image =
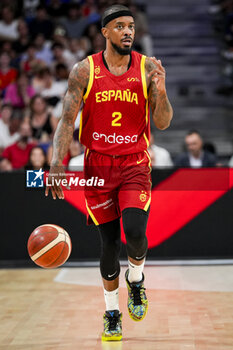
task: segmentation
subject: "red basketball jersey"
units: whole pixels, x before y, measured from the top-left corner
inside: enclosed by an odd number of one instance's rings
[[[80,124],[80,132],[79,134],[80,142],[85,145],[88,149],[96,151],[100,153],[112,155],[122,155],[136,153],[146,150],[149,145],[149,135],[150,131],[149,118],[149,111],[147,91],[145,71],[145,56],[133,51],[131,54],[131,65],[127,72],[119,76],[114,75],[105,67],[103,59],[102,52],[88,57],[90,64],[90,76],[87,90],[83,98],[84,104]]]

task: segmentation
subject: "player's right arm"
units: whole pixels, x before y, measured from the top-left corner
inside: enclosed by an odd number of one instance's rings
[[[68,81],[68,89],[64,99],[62,115],[61,119],[58,124],[54,137],[53,142],[53,154],[52,158],[48,183],[52,183],[52,178],[54,186],[47,186],[46,188],[45,195],[47,196],[50,188],[52,193],[53,199],[56,199],[56,195],[60,199],[64,199],[62,187],[57,185],[55,179],[59,180],[60,179],[64,178],[64,170],[62,164],[64,158],[68,151],[70,144],[72,140],[74,129],[74,123],[78,113],[83,98],[84,92],[88,85],[90,70],[89,61],[87,58],[80,62],[75,65],[70,73]]]

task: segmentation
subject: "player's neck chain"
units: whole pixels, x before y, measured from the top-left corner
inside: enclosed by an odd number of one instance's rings
[[[108,70],[109,72],[110,70],[107,63],[105,58],[104,55],[104,50],[102,53],[103,62],[105,66]],[[127,71],[128,71],[131,65],[132,60],[132,56],[130,52],[130,59],[128,64]]]

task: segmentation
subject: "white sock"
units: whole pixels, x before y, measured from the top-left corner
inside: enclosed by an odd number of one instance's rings
[[[128,260],[129,272],[128,277],[128,281],[131,282],[137,282],[141,281],[143,277],[142,274],[144,268],[145,260],[146,259],[144,259],[141,265],[136,265],[132,263],[132,262]]]
[[[108,291],[104,289],[104,295],[106,306],[106,311],[111,310],[119,310],[119,288],[116,289],[112,291]]]

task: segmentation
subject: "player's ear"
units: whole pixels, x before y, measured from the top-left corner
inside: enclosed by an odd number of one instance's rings
[[[101,28],[102,35],[107,39],[109,38],[109,31],[107,27],[102,27],[104,28]]]

